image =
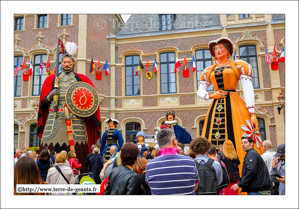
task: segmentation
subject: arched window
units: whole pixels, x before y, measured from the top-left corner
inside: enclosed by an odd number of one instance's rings
[[[199,136],[201,136],[203,128],[204,122],[204,120],[201,120],[199,123]]]
[[[265,123],[264,119],[260,118],[257,118],[258,122],[258,125],[260,129],[259,131],[262,139],[262,141],[266,140],[266,134]]]
[[[18,138],[19,126],[16,124],[14,124],[14,148],[16,148],[17,150],[18,146]]]
[[[135,140],[137,132],[141,131],[141,124],[136,122],[131,122],[126,124],[126,142],[133,142]]]
[[[34,64],[33,81],[33,87],[32,96],[39,96],[41,91],[41,88],[45,79],[46,79],[47,75],[46,69],[43,69],[43,71],[40,75],[40,66],[42,62],[43,61],[46,66],[47,59],[47,55],[45,54],[41,54],[43,55],[36,55],[34,59]]]
[[[135,75],[138,65],[140,61],[140,57],[138,55],[136,56],[127,56],[125,60],[125,72],[126,78],[125,82],[126,90],[126,96],[131,96],[140,95],[140,71],[136,77]]]
[[[29,141],[29,147],[38,146],[39,146],[39,139],[37,135],[37,124],[35,123],[36,124],[31,124],[30,126]]]
[[[175,53],[171,52],[169,53],[161,53],[160,56],[160,66],[161,90],[161,94],[168,94],[175,93],[177,92],[176,85],[176,74],[174,73],[175,65]]]
[[[212,57],[210,51],[207,49],[203,49],[201,50],[197,50],[195,54],[196,56],[196,62],[197,80],[197,89],[199,86],[200,80],[203,70],[212,65]],[[206,90],[209,91],[214,91],[214,89],[212,85],[210,85],[210,87]]]
[[[21,96],[21,92],[22,78],[22,70],[19,70],[17,75],[14,78],[14,97],[19,97]],[[17,63],[18,61],[21,66],[23,62],[23,57],[21,56],[15,56],[14,59],[14,73],[17,65]]]
[[[257,57],[256,46],[254,45],[250,45],[246,46],[243,46],[239,47],[239,49],[240,59],[248,63],[252,66],[253,73],[252,78],[252,83],[254,88],[256,89],[260,88],[259,79],[259,75]]]

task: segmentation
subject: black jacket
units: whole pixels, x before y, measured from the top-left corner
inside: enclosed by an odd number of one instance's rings
[[[88,167],[89,172],[92,172],[92,167],[89,160],[91,156],[92,158],[93,154],[92,152],[88,154],[86,158],[85,165],[87,167]]]
[[[269,172],[268,170],[265,163],[258,152],[256,150],[252,149],[248,151],[244,159],[242,172],[242,176],[241,180],[238,184],[239,187],[242,187],[242,191],[245,192],[257,192],[261,191],[270,190],[270,185],[271,187],[270,180]]]
[[[224,163],[226,166],[227,171],[230,179],[230,183],[236,182],[240,180],[239,170],[238,165],[239,167],[240,162],[238,158],[231,160],[229,160],[224,154],[221,158],[221,159]]]
[[[112,169],[112,171],[108,177],[108,179],[107,186],[105,191],[105,195],[140,195],[144,194],[144,190],[141,188],[141,184],[139,176],[134,172],[130,173],[127,174],[120,179],[116,184],[112,191],[112,188],[115,183],[120,176],[125,173],[132,170],[126,166],[121,165],[121,166]]]

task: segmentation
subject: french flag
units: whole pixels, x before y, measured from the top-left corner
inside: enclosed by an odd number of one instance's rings
[[[32,58],[31,60],[29,70],[29,71],[28,75],[31,76],[32,74],[33,69]]]
[[[269,65],[270,63],[270,56],[266,48],[265,49],[265,60]]]
[[[191,62],[192,63],[190,63],[193,68],[193,72],[197,71],[196,70],[196,66],[195,63],[194,54],[192,59]]]
[[[237,60],[237,58],[236,51],[234,51],[233,59],[236,60]]]
[[[17,61],[17,65],[15,70],[14,77],[17,76],[19,70],[22,70],[22,68],[19,63],[19,61]]]
[[[107,76],[109,75],[109,69],[108,62],[107,59],[103,68],[103,69],[107,70],[105,72],[106,77]]]
[[[39,74],[41,75],[43,73],[43,69],[46,68],[44,63],[42,59],[42,61],[40,65]]]
[[[153,64],[154,70],[155,75],[157,72],[157,64],[156,59],[155,57],[154,66]]]
[[[178,58],[177,56],[176,61],[174,72],[175,73],[180,71],[180,68],[179,68],[181,65],[178,59]]]
[[[283,62],[284,64],[285,60],[284,49],[284,46],[281,52],[280,56],[278,60],[278,62]]]

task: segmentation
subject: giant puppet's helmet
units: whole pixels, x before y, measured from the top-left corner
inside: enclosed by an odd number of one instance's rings
[[[76,43],[72,42],[67,42],[65,46],[66,50],[66,53],[62,56],[62,60],[60,61],[62,61],[66,58],[68,58],[72,60],[73,62],[73,64],[70,70],[65,70],[62,64],[62,70],[65,72],[72,72],[74,71],[75,63],[74,54],[75,54],[78,47]]]

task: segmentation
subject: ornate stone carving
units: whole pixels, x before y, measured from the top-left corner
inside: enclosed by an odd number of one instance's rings
[[[245,30],[242,34],[242,37],[237,38],[235,41],[232,41],[235,49],[236,49],[236,44],[241,41],[250,40],[255,40],[259,42],[260,44],[260,49],[264,49],[264,46],[262,42],[262,41],[263,40],[258,37],[253,36],[251,31],[250,31],[246,29]]]
[[[16,122],[19,126],[20,130],[23,130],[25,122],[23,121],[19,118],[18,118],[16,114],[14,114],[14,122]]]
[[[165,98],[160,98],[160,103],[177,103],[178,102],[178,98],[176,97],[163,97]]]
[[[27,51],[23,48],[18,45],[20,43],[21,39],[20,39],[18,34],[15,34],[14,43],[15,44],[14,47],[14,51],[18,51],[23,53],[23,56],[29,56],[29,51]]]
[[[40,99],[36,98],[32,100],[30,100],[30,107],[34,109],[38,109],[39,105],[39,100]]]
[[[263,93],[261,92],[256,92],[258,93],[254,93],[254,97],[255,99],[262,98],[263,97]]]
[[[269,111],[265,109],[263,111],[259,110],[262,108],[258,105],[256,105],[255,108],[256,112],[260,113],[261,114],[266,115],[269,119],[271,122],[271,119],[274,119],[274,115],[270,114],[272,115],[268,114],[269,112]]]
[[[124,104],[127,105],[140,105],[141,103],[141,99],[127,99],[129,100],[124,100]]]
[[[14,100],[14,108],[16,109],[20,108],[21,102],[21,100]]]
[[[44,36],[42,36],[42,32],[40,31],[39,31],[37,36],[36,37],[37,41],[38,39],[38,44],[34,47],[37,49],[39,49],[43,47],[43,44],[41,43],[44,38]]]
[[[66,38],[67,37],[70,35],[67,33],[66,34],[66,29],[63,29],[63,32],[59,35],[62,39],[64,45],[65,44]]]

